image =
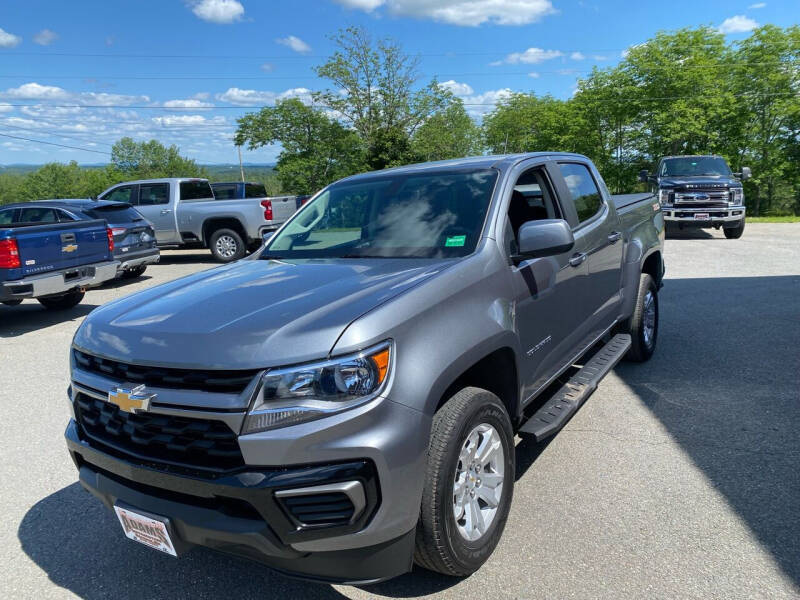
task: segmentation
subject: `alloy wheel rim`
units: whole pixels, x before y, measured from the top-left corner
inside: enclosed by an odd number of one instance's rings
[[[218,238],[215,245],[218,253],[225,258],[229,258],[235,255],[237,248],[237,243],[231,236],[223,235]]]
[[[652,345],[655,335],[656,315],[655,297],[652,292],[648,291],[645,296],[644,300],[643,321],[643,335],[645,344],[649,347]]]
[[[503,492],[505,460],[503,445],[499,434],[493,426],[487,423],[482,423],[474,428],[462,443],[455,471],[453,486],[453,512],[458,533],[469,542],[479,540],[489,529],[497,514]]]

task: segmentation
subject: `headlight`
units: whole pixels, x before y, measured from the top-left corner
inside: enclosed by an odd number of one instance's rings
[[[729,205],[739,205],[743,204],[744,199],[743,188],[730,188],[730,196]]]
[[[256,399],[245,420],[242,434],[264,431],[316,419],[351,408],[369,401],[379,394],[388,378],[391,362],[391,342],[385,342],[362,352],[326,361],[267,371],[263,376]]]
[[[662,205],[667,204],[667,205],[671,204],[670,198],[671,190],[665,189],[660,189],[659,192],[659,200]]]

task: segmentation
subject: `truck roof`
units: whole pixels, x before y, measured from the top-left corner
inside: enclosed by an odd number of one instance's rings
[[[116,187],[117,185],[128,184],[155,183],[167,182],[168,183],[178,183],[184,181],[209,181],[205,178],[193,177],[174,177],[170,178],[158,178],[134,180],[120,182],[110,187]]]
[[[348,181],[378,177],[387,174],[399,174],[428,171],[456,169],[464,167],[506,169],[521,161],[536,157],[570,158],[588,161],[587,157],[576,153],[556,152],[531,152],[510,154],[479,156],[428,162],[402,166],[355,175],[345,178]]]
[[[685,155],[673,155],[665,156],[661,157],[661,160],[665,159],[682,158],[705,158],[709,157],[718,158],[724,158],[720,155],[716,154],[687,154]]]

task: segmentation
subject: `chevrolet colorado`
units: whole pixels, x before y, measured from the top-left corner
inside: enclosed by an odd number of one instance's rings
[[[661,203],[665,221],[681,228],[687,227],[722,228],[726,238],[737,239],[742,236],[745,226],[745,208],[742,181],[751,177],[751,169],[743,166],[740,173],[733,173],[724,158],[714,155],[694,155],[690,156],[667,156],[659,160],[655,175],[650,175],[646,170],[640,171],[640,181],[648,182]]]
[[[258,252],[244,260],[149,289],[95,309],[76,332],[71,352],[70,421],[65,436],[82,485],[117,514],[125,536],[176,556],[197,544],[261,561],[274,569],[322,581],[369,583],[397,576],[419,566],[460,577],[476,571],[492,553],[503,531],[514,491],[514,433],[542,440],[563,426],[621,357],[646,361],[656,347],[664,222],[653,194],[612,197],[590,160],[576,154],[534,153],[427,163],[350,177],[326,187],[301,208]]]

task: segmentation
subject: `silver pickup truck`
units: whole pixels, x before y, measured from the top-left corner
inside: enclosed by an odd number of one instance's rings
[[[166,178],[124,182],[112,187],[100,194],[100,199],[126,202],[135,206],[140,213],[153,224],[158,244],[163,247],[200,246],[209,248],[215,258],[221,262],[230,262],[244,257],[248,249],[260,246],[265,233],[273,231],[295,211],[295,202],[287,203],[287,210],[282,209],[283,204],[266,197],[246,197],[238,199],[216,199],[208,180],[192,178]]]
[[[664,225],[659,202],[652,194],[612,197],[590,160],[576,154],[534,153],[428,163],[354,176],[329,185],[308,202],[257,253],[237,263],[198,273],[109,303],[91,312],[75,335],[71,357],[70,421],[65,436],[82,485],[116,513],[125,536],[176,556],[199,544],[258,560],[276,569],[318,580],[368,584],[410,571],[413,563],[452,576],[470,575],[488,559],[501,537],[515,489],[515,434],[541,440],[559,431],[622,357],[645,362],[657,347]]]

